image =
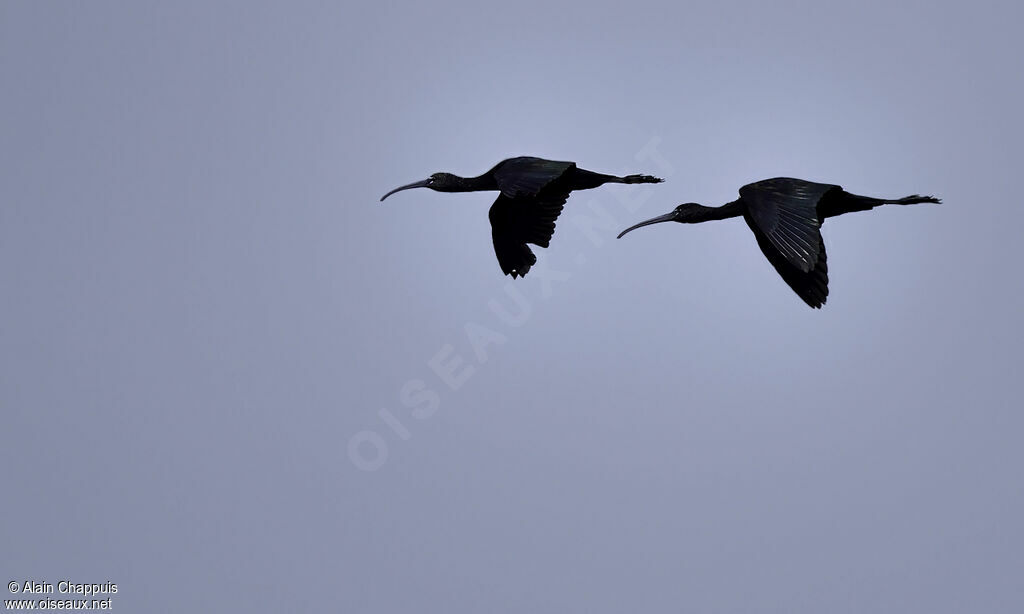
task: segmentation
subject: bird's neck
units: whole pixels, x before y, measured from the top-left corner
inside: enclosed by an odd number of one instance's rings
[[[742,209],[739,201],[734,201],[718,207],[709,207],[697,204],[691,205],[687,211],[686,217],[686,221],[692,223],[698,223],[708,221],[728,219],[742,215]]]
[[[453,176],[450,185],[446,186],[445,191],[454,192],[467,192],[497,190],[499,189],[495,180],[489,173],[475,177],[465,177]]]

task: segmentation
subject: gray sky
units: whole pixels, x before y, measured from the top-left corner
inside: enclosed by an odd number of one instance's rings
[[[1024,209],[1019,202],[1023,99],[1018,3],[522,3],[470,3],[0,3],[0,387],[4,516],[0,528],[0,580],[117,582],[119,611],[568,612],[1019,612],[1024,610],[1024,503],[1021,396],[1023,277],[1018,269]],[[746,183],[780,174],[833,183],[867,195],[936,194],[942,206],[891,207],[832,220],[825,226],[832,290],[825,309],[812,312],[778,278],[742,221],[653,227],[615,242],[617,230],[683,202],[725,203]],[[535,272],[514,283],[500,276],[486,214],[495,195],[404,192],[380,204],[384,191],[439,170],[474,175],[513,154],[569,159],[597,172],[662,174],[663,186],[610,186],[573,195]],[[438,372],[461,376],[454,390]]]

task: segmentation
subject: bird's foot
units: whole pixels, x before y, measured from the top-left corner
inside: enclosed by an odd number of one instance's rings
[[[623,182],[627,184],[648,183],[659,183],[664,182],[664,179],[648,175],[633,174],[623,177]]]

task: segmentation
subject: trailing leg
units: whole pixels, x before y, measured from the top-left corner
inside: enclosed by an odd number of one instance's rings
[[[896,199],[876,198],[852,194],[841,190],[835,189],[823,198],[818,207],[818,213],[820,218],[834,217],[845,213],[869,210],[879,206],[887,204],[908,205],[926,203],[941,203],[940,199],[930,196],[912,195]]]
[[[573,173],[571,190],[578,190],[591,189],[609,183],[622,183],[626,184],[647,183],[659,183],[663,181],[662,179],[647,175],[630,175],[622,177],[599,173],[583,169],[576,168]]]

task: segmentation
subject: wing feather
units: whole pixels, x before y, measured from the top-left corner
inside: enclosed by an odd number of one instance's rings
[[[817,206],[822,197],[831,190],[840,188],[836,185],[824,184],[789,178],[774,178],[747,185],[740,189],[741,198],[745,203],[752,229],[756,228],[780,256],[803,273],[812,272],[819,261],[819,251],[821,247]]]
[[[533,198],[510,198],[502,192],[491,207],[489,214],[495,251],[502,272],[515,278],[525,275],[536,261],[536,257],[527,245],[529,243],[547,248],[555,230],[555,222],[560,214],[569,195],[567,192],[547,192]]]
[[[826,301],[828,294],[828,278],[827,255],[823,239],[819,232],[817,236],[817,242],[816,259],[812,267],[806,271],[796,266],[779,251],[775,244],[756,224],[753,219],[747,218],[747,222],[754,233],[760,248],[766,257],[785,282],[806,303],[813,308],[820,308]]]
[[[533,157],[519,157],[506,160],[491,170],[503,195],[513,199],[530,196],[537,196],[549,186],[564,176],[566,172],[575,167],[575,162],[554,161]]]

